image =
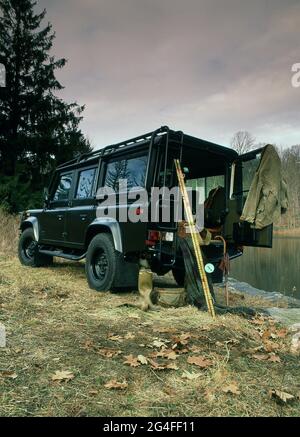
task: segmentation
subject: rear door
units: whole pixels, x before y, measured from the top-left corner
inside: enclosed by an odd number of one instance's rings
[[[96,217],[96,209],[95,186],[96,178],[98,169],[97,165],[93,165],[77,170],[75,179],[73,196],[70,207],[67,211],[66,220],[66,245],[70,247],[79,248],[84,247],[86,232],[89,225]]]
[[[250,188],[252,181],[259,166],[264,148],[260,148],[242,155],[232,164],[231,180],[230,187],[230,199],[235,201],[238,215],[241,216]],[[273,225],[266,226],[264,229],[258,230],[251,227],[250,223],[244,222],[237,222],[233,224],[233,238],[236,243],[247,246],[272,248],[273,234]]]

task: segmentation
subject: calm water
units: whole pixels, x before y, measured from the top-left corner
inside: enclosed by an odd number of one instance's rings
[[[296,238],[284,237],[275,237],[273,241],[273,249],[257,248],[245,247],[243,256],[231,262],[231,269],[230,276],[237,279],[248,283],[257,288],[268,291],[277,291],[300,299],[300,237]]]

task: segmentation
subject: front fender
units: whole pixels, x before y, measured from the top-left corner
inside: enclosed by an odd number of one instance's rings
[[[29,217],[23,221],[22,222],[20,227],[21,231],[24,231],[26,228],[31,227],[33,228],[34,233],[34,237],[37,242],[39,241],[39,228],[38,219],[35,217]]]

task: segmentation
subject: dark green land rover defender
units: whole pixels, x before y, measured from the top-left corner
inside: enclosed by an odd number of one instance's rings
[[[231,149],[163,127],[155,131],[81,156],[58,167],[54,174],[45,198],[44,208],[25,211],[22,216],[20,228],[19,257],[23,265],[35,267],[51,265],[54,256],[76,261],[84,259],[87,279],[91,288],[101,291],[136,285],[140,259],[146,259],[153,272],[163,275],[172,270],[175,279],[180,286],[184,281],[184,264],[179,246],[178,223],[175,218],[175,202],[173,198],[164,198],[164,190],[179,186],[173,159],[179,159],[185,174],[186,185],[193,188],[202,187],[204,194],[203,226],[214,235],[222,236],[226,240],[228,255],[232,259],[241,255],[244,246],[272,247],[272,224],[261,230],[252,229],[248,223],[239,221],[253,176],[258,166],[263,148],[240,156]],[[220,280],[218,265],[223,255],[222,241],[213,238],[211,244],[202,247],[207,261],[215,266],[214,280]],[[115,198],[115,214],[107,214],[107,200],[110,196]],[[163,188],[162,193],[154,206],[152,195],[153,187]],[[99,189],[112,188],[118,193],[114,196],[108,192],[106,196],[98,196]],[[161,219],[165,210],[170,213],[167,221]],[[148,199],[138,195],[142,188],[148,195]],[[141,219],[145,209],[149,211],[152,206],[152,213]],[[124,220],[124,215],[130,215],[131,220]],[[119,180],[127,180],[125,188]]]

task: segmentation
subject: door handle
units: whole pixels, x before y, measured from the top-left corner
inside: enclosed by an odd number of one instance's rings
[[[85,221],[87,217],[87,214],[80,214],[80,217],[82,221]]]
[[[58,215],[57,217],[60,222],[63,218],[63,215]]]

